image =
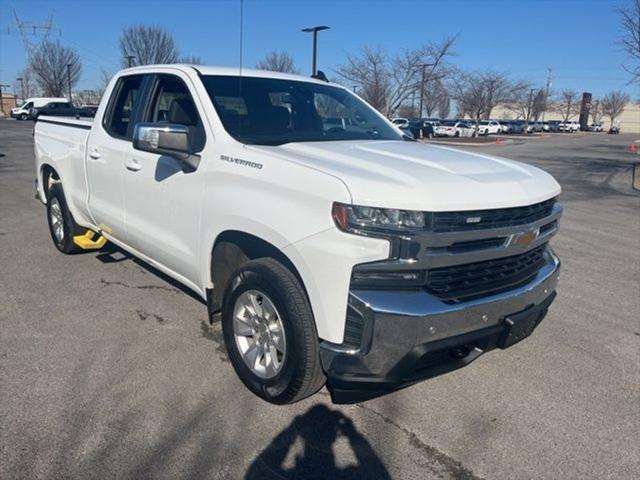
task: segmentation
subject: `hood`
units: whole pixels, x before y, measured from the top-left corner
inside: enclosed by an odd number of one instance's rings
[[[446,211],[501,208],[523,206],[540,202],[559,194],[560,186],[553,177],[536,167],[502,158],[440,146],[398,141],[342,141],[338,142],[314,142],[292,143],[274,147],[256,146],[252,147],[322,171],[339,178],[346,184],[354,204],[380,207],[432,211]]]

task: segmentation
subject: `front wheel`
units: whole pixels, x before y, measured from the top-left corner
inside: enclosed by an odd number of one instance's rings
[[[22,113],[19,118],[20,118],[20,120],[26,121],[28,119],[28,115],[26,113]]]
[[[245,386],[256,395],[273,404],[287,404],[296,402],[313,394],[324,385],[326,378],[321,368],[319,352],[319,343],[311,308],[303,288],[294,274],[280,263],[272,258],[262,258],[245,264],[233,274],[223,300],[222,313],[222,326],[225,343],[232,366]]]

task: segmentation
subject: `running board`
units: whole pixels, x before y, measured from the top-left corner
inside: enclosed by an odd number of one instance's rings
[[[76,245],[82,249],[86,250],[99,249],[105,245],[107,241],[104,236],[100,235],[94,240],[94,236],[97,236],[96,231],[89,230],[83,235],[78,235],[73,237],[73,240]]]

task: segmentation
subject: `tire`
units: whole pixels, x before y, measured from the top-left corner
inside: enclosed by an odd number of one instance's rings
[[[73,242],[73,236],[83,234],[86,230],[79,226],[73,218],[68,208],[61,183],[55,183],[49,189],[49,195],[47,201],[47,218],[49,229],[53,243],[60,252],[67,254],[78,253],[84,251]]]
[[[456,131],[454,135],[455,138],[456,136],[456,138],[460,136],[460,132],[458,131]]]
[[[26,113],[22,113],[19,118],[21,119],[19,120],[26,121],[28,119],[28,115]]]
[[[280,263],[272,258],[263,258],[248,262],[238,269],[232,276],[224,296],[222,307],[222,327],[224,340],[232,366],[243,383],[251,392],[270,403],[281,405],[297,402],[317,392],[327,381],[321,367],[319,352],[319,343],[312,311],[303,288],[294,274]],[[284,332],[284,342],[281,337],[282,357],[278,355],[280,365],[272,371],[267,370],[267,354],[256,353],[253,361],[248,353],[255,346],[254,352],[261,352],[259,345],[268,334],[267,343],[277,344],[273,339],[278,337],[278,332]],[[246,319],[256,312],[254,300],[260,305],[259,310],[269,311],[268,328],[261,330],[258,323]],[[248,296],[252,303],[245,303]],[[280,323],[280,328],[273,326]]]

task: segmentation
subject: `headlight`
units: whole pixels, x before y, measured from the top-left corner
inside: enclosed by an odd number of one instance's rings
[[[388,233],[408,233],[425,229],[425,212],[417,211],[379,208],[364,206],[355,206],[338,203],[334,203],[332,211],[333,219],[340,230],[352,233],[365,233],[369,232]]]

